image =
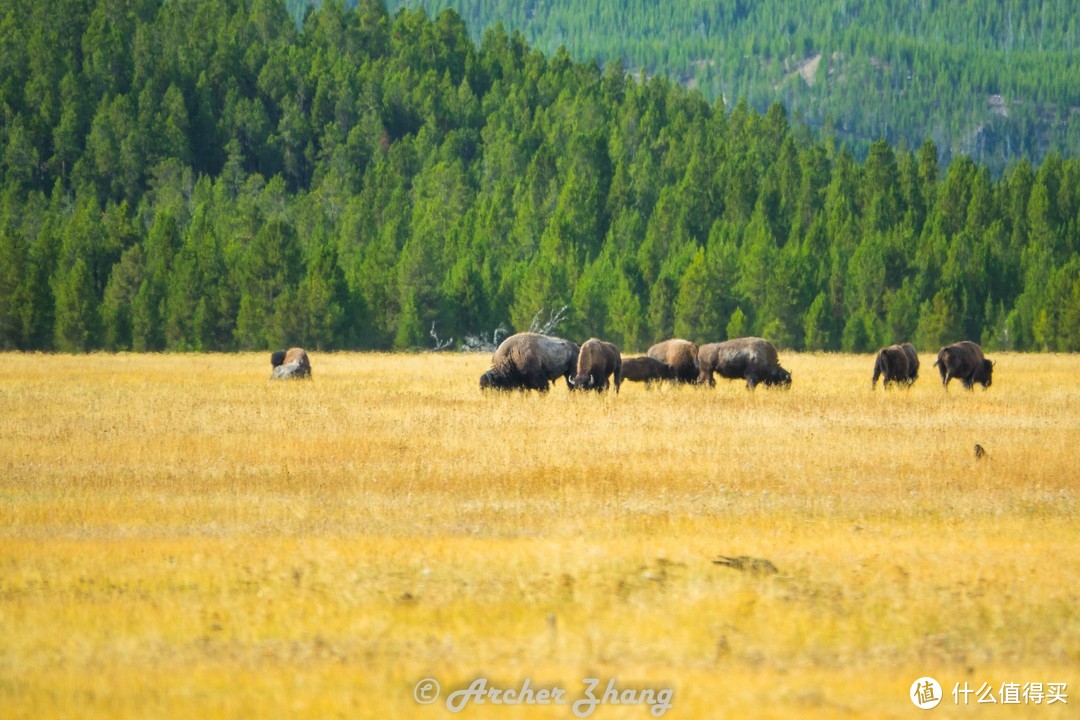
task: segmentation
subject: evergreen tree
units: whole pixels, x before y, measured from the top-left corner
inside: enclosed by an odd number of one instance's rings
[[[643,318],[643,309],[639,293],[635,292],[632,283],[625,273],[617,273],[615,289],[608,304],[608,325],[612,340],[625,352],[642,349],[645,344]]]
[[[804,335],[803,346],[808,350],[819,350],[832,347],[832,343],[829,334],[832,323],[827,316],[829,305],[827,297],[824,293],[820,293],[811,304],[805,316],[804,323]]]
[[[102,339],[104,348],[111,351],[132,349],[134,345],[134,321],[137,298],[146,278],[146,260],[141,245],[134,245],[123,253],[120,260],[111,272],[101,305]],[[148,349],[144,334],[151,330],[144,319],[140,337],[140,350]]]
[[[706,265],[704,249],[698,248],[680,280],[674,306],[674,336],[690,339],[716,338],[720,330],[720,319],[717,315],[717,304],[713,290],[713,284]]]
[[[270,219],[257,233],[248,245],[241,250],[235,281],[241,289],[241,299],[236,322],[235,341],[243,349],[262,349],[289,344],[292,339],[283,335],[280,328],[271,322],[279,296],[294,290],[301,264],[301,250],[293,227],[283,218]]]
[[[76,258],[70,268],[62,269],[54,276],[53,291],[55,298],[55,333],[54,340],[56,348],[63,352],[84,352],[90,349],[97,340],[97,306],[92,277],[86,262],[81,258]]]

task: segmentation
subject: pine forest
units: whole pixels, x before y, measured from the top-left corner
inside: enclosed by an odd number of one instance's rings
[[[911,142],[883,128],[897,108],[851,86],[852,99],[878,118],[864,127],[862,147],[833,126],[804,121],[823,109],[793,95],[759,108],[759,97],[718,93],[622,63],[585,60],[563,47],[542,51],[519,31],[495,24],[479,33],[468,13],[387,8],[380,0],[323,3],[297,19],[283,0],[7,0],[0,8],[0,348],[67,352],[261,350],[297,344],[316,349],[432,349],[560,318],[559,334],[579,340],[602,336],[630,353],[671,335],[706,342],[757,334],[789,349],[863,351],[910,339],[924,352],[966,337],[990,349],[1080,351],[1080,157],[1051,149],[1002,164],[944,147],[932,127]],[[1030,24],[1015,46],[1019,67],[1041,77],[1058,108],[1078,86],[1039,68]],[[936,84],[912,90],[939,96],[952,89]],[[1068,37],[1075,47],[1076,19],[1068,19]]]

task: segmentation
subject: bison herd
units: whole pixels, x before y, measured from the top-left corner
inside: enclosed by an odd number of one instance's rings
[[[770,342],[758,337],[739,338],[700,346],[683,339],[671,339],[652,345],[644,356],[622,357],[618,347],[607,341],[591,338],[580,345],[568,340],[534,332],[522,332],[506,338],[494,352],[491,368],[480,376],[481,389],[547,391],[553,381],[562,376],[570,389],[603,392],[613,385],[617,394],[623,381],[653,383],[668,382],[715,386],[714,374],[726,379],[743,379],[750,390],[758,385],[791,387],[791,373],[780,366],[776,347]],[[992,384],[993,362],[985,358],[979,344],[963,341],[941,348],[934,364],[939,370],[944,388],[955,377],[969,391],[976,382],[987,388]],[[918,377],[920,363],[914,347],[909,343],[882,348],[875,358],[871,388],[875,388],[878,380],[883,378],[883,386],[910,387]],[[271,380],[311,378],[312,371],[307,352],[301,348],[275,351],[271,356]]]
[[[592,338],[580,346],[571,341],[530,332],[511,335],[499,345],[494,354],[492,368],[480,377],[480,388],[486,389],[547,391],[552,381],[562,376],[570,389],[604,391],[613,384],[617,394],[623,381],[653,383],[668,382],[715,386],[714,374],[726,379],[742,379],[751,390],[759,384],[788,388],[792,381],[791,373],[780,365],[777,350],[771,342],[757,337],[740,338],[699,346],[685,339],[669,339],[653,345],[644,356],[622,357],[615,344]],[[964,341],[941,348],[936,361],[945,388],[952,378],[958,378],[968,390],[976,383],[990,387],[993,363],[984,358],[980,347],[973,342]],[[919,361],[915,348],[909,343],[882,348],[875,359],[872,389],[882,377],[886,386],[910,387],[918,377]]]
[[[651,384],[665,381],[715,385],[714,373],[728,379],[744,379],[750,389],[760,384],[790,387],[791,373],[780,366],[776,349],[770,342],[761,338],[742,338],[700,346],[684,339],[670,339],[651,346],[644,356],[623,358],[614,344],[593,337],[579,347],[573,342],[536,333],[527,332],[513,335],[502,342],[495,352],[492,367],[480,377],[480,388],[510,389],[547,391],[550,382],[563,375],[570,389],[604,391],[613,384],[617,394],[623,380]]]

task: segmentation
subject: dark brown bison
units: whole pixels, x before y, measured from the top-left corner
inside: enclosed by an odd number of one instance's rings
[[[647,352],[648,356],[671,367],[678,382],[693,382],[698,373],[698,346],[690,341],[679,339],[669,339],[656,344],[650,347]]]
[[[919,361],[914,348],[909,342],[902,345],[894,345],[881,349],[876,357],[872,382],[872,388],[876,388],[879,377],[883,377],[883,386],[898,385],[905,387],[910,387],[918,377]]]
[[[918,373],[920,366],[920,362],[915,348],[909,341],[900,345],[908,357],[908,372],[911,383],[918,379]]]
[[[975,343],[967,340],[943,347],[939,352],[935,364],[939,369],[943,385],[946,389],[949,381],[954,378],[959,379],[965,388],[970,390],[976,382],[981,384],[984,389],[989,388],[992,382],[993,363],[984,357],[981,347]]]
[[[571,381],[575,389],[605,391],[610,385],[610,377],[614,376],[615,392],[618,394],[622,379],[622,363],[620,351],[614,344],[593,337],[582,344],[578,355],[576,375]]]
[[[312,374],[311,364],[305,349],[293,347],[287,351],[281,350],[272,353],[271,358],[272,370],[271,379],[299,379],[310,378]]]
[[[791,374],[779,365],[777,352],[772,343],[761,338],[749,337],[702,345],[698,354],[699,373],[697,377],[697,384],[709,383],[710,387],[715,385],[714,372],[727,379],[746,379],[747,387],[752,389],[759,383],[770,385],[791,386]]]
[[[646,356],[622,358],[622,379],[625,381],[644,382],[648,385],[665,380],[676,380],[675,370],[670,366],[656,359]]]
[[[535,333],[525,332],[510,336],[500,344],[493,355],[492,368],[481,376],[479,387],[504,390],[535,390],[546,392],[549,388],[549,383],[561,376],[566,379],[568,385],[572,390],[571,379],[576,370],[579,346],[567,340]]]

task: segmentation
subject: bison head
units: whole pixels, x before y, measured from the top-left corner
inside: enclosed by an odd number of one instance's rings
[[[587,390],[592,389],[595,385],[595,381],[592,374],[586,374],[588,375],[567,376],[568,384],[571,390],[579,389],[582,390]]]
[[[519,384],[515,382],[513,377],[509,374],[498,369],[493,368],[482,374],[480,378],[480,389],[486,389],[507,390],[519,387]]]
[[[285,350],[279,350],[272,353],[271,357],[271,361],[272,367],[276,367],[280,366],[284,363],[287,353]]]
[[[981,383],[984,387],[984,389],[990,387],[992,383],[993,362],[987,359],[983,359],[982,364],[975,374],[974,381]]]
[[[791,373],[782,367],[777,366],[772,372],[770,377],[766,382],[767,385],[778,385],[787,388],[791,386]]]

